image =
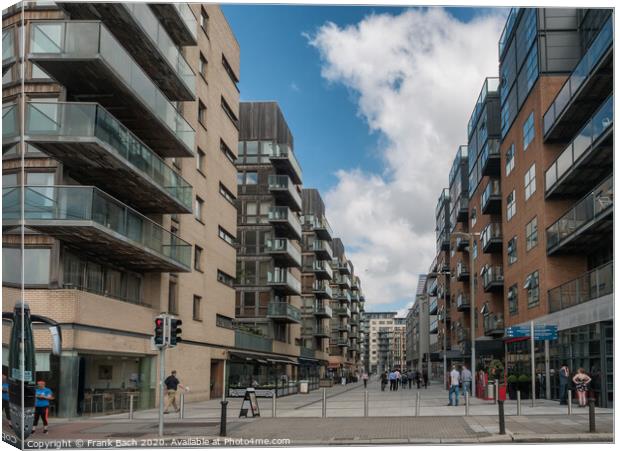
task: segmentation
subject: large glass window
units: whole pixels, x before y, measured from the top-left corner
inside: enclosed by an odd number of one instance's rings
[[[27,285],[48,285],[50,276],[50,260],[51,250],[48,248],[25,248],[23,256],[24,260],[24,267],[26,270],[24,276],[24,283]],[[21,248],[3,247],[2,251],[3,261],[3,281],[12,284],[21,284]]]
[[[518,291],[517,284],[513,284],[508,290],[507,298],[508,298],[509,313],[512,315],[516,314],[518,311]]]
[[[507,205],[507,220],[510,220],[516,213],[516,206],[515,191],[513,190],[507,197],[506,201]]]
[[[528,170],[525,174],[524,177],[525,196],[525,200],[528,200],[531,196],[536,190],[536,181],[535,166],[535,162]]]
[[[527,292],[528,308],[534,307],[539,304],[540,299],[539,294],[539,271],[534,271],[526,277],[526,280],[524,286]]]
[[[528,251],[537,245],[538,240],[537,231],[537,217],[534,217],[526,226],[526,250]]]
[[[525,151],[534,138],[535,134],[534,123],[534,112],[531,112],[527,118],[523,125],[523,150]]]
[[[505,168],[506,176],[507,176],[511,173],[514,168],[515,163],[514,161],[514,157],[515,147],[513,143],[506,152],[506,159]]]
[[[508,261],[509,266],[517,261],[517,237],[515,236],[508,241],[507,251]]]

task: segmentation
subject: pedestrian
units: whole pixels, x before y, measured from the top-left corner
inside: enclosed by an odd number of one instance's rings
[[[412,385],[414,376],[414,372],[413,371],[409,371],[407,376],[408,382],[408,388],[411,389],[412,389]]]
[[[171,374],[165,379],[164,383],[166,387],[167,391],[167,396],[166,403],[163,414],[167,414],[169,406],[172,405],[177,413],[180,410],[176,403],[176,393],[178,388],[185,389],[185,388],[180,382],[176,375],[177,374],[176,370],[172,370]]]
[[[3,409],[6,417],[10,424],[11,421],[10,418],[9,393],[9,385],[7,381],[7,377],[4,373],[2,376],[3,383],[2,381],[2,393]]]
[[[424,388],[427,389],[428,385],[428,375],[427,371],[423,371],[422,374],[424,384]]]
[[[416,379],[417,389],[420,389],[421,383],[421,375],[420,371],[416,369]]]
[[[462,385],[462,394],[464,397],[467,392],[471,395],[471,391],[472,375],[471,371],[466,367],[468,366],[464,364],[462,367],[461,375]]]
[[[455,368],[457,367],[453,365],[450,374],[449,402],[448,406],[458,406],[459,394],[459,386],[461,379],[459,371]],[[455,395],[456,399],[455,405],[452,400],[453,398],[453,394]]]
[[[46,382],[40,379],[37,383],[35,405],[34,422],[33,424],[32,433],[36,432],[36,426],[38,426],[39,418],[41,418],[43,422],[43,433],[48,434],[48,426],[49,402],[54,399],[52,390],[46,387]]]
[[[365,371],[364,370],[362,377],[365,390],[367,387],[367,385],[369,377],[367,372]]]
[[[586,397],[586,393],[588,389],[588,385],[591,381],[591,379],[585,372],[584,368],[579,368],[576,373],[572,380],[575,385],[576,390],[580,407],[585,407],[587,402]]]
[[[407,373],[405,372],[404,371],[401,375],[401,386],[403,389],[407,388],[407,384],[408,380]]]
[[[385,391],[385,386],[387,385],[388,381],[388,375],[386,371],[384,371],[381,375],[381,391]]]
[[[560,404],[567,404],[567,392],[569,380],[570,371],[568,365],[565,363],[563,363],[559,371],[559,383],[560,391],[559,396],[560,400]]]
[[[400,384],[401,378],[402,377],[400,372],[397,368],[395,371],[396,376],[395,385],[395,391],[399,391],[398,390]]]

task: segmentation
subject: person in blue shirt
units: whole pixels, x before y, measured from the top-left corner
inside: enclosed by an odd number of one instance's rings
[[[34,433],[40,417],[42,419],[44,428],[43,432],[47,434],[48,430],[49,401],[54,399],[52,390],[46,387],[46,382],[42,380],[37,382],[35,406],[34,425],[31,431]]]
[[[10,423],[9,392],[8,394],[9,386],[9,385],[7,381],[7,377],[4,373],[2,376],[3,383],[2,381],[2,396],[3,408],[6,418]]]

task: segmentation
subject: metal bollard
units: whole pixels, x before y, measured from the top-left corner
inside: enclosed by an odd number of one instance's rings
[[[133,420],[134,416],[134,406],[133,402],[134,396],[135,395],[131,394],[129,396],[129,419],[132,420]]]
[[[568,408],[568,415],[571,415],[572,413],[572,391],[570,390],[568,390],[567,406]]]
[[[520,390],[517,390],[517,416],[521,416],[521,394]]]
[[[497,403],[499,399],[499,385],[497,380],[496,379],[494,386],[494,403]]]
[[[468,416],[469,416],[469,393],[466,389],[465,394],[465,415]]]
[[[226,430],[227,428],[227,407],[228,401],[221,401],[221,412],[220,427],[220,431],[219,435],[222,437],[225,437],[227,432]]]
[[[182,391],[180,395],[180,399],[179,418],[182,419],[183,419],[185,414],[185,409],[184,394]]]
[[[274,391],[272,395],[272,416],[273,418],[277,417],[277,394],[275,390]]]
[[[420,416],[420,394],[421,393],[417,392],[416,397],[416,409],[415,416]]]
[[[595,399],[593,398],[589,398],[589,432],[591,433],[595,433],[596,431],[595,418]]]
[[[326,390],[327,389],[323,388],[322,399],[322,418],[326,418],[327,417],[327,413],[326,396]]]
[[[499,420],[499,433],[500,435],[504,435],[506,434],[505,427],[504,406],[504,401],[500,400],[498,400]]]
[[[368,390],[365,390],[364,393],[364,417],[367,417],[368,415],[368,407],[369,407],[368,403],[369,401]]]

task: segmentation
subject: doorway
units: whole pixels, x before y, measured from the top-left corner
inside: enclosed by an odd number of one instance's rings
[[[223,373],[225,361],[221,360],[212,359],[210,367],[210,399],[216,399],[222,396],[223,392]]]

